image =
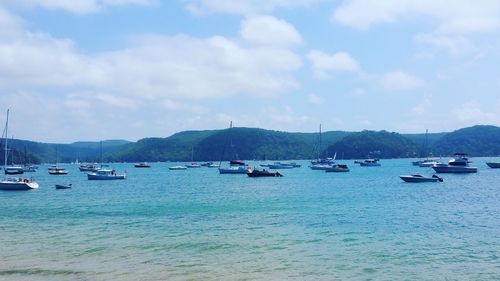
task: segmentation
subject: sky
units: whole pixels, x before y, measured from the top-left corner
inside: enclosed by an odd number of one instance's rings
[[[324,130],[385,130],[406,133],[443,132],[478,124],[500,125],[500,0],[335,0],[0,0],[0,122],[5,123],[5,111],[10,108],[9,136],[34,141],[67,143],[80,140],[125,139],[133,141],[146,137],[166,137],[178,131],[228,128],[230,120],[237,127],[254,127],[291,132],[316,132],[320,123]]]

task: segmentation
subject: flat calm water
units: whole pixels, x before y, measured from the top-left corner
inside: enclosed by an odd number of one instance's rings
[[[351,169],[350,173],[328,173],[310,170],[304,160],[301,168],[282,171],[284,178],[249,178],[245,175],[219,175],[217,170],[205,167],[180,171],[166,169],[179,163],[153,163],[150,169],[137,169],[131,164],[113,164],[117,170],[128,170],[128,179],[121,181],[88,181],[77,165],[65,165],[70,174],[66,176],[48,176],[46,165],[33,175],[40,185],[38,190],[22,192],[0,191],[0,280],[348,280],[500,280],[500,169],[490,169],[485,164],[487,158],[475,158],[473,165],[479,168],[478,174],[443,174],[444,183],[404,183],[398,178],[400,174],[420,173],[431,176],[433,169],[413,167],[409,159],[381,160],[382,167],[360,167],[346,160]],[[55,190],[55,183],[73,183],[71,190]]]

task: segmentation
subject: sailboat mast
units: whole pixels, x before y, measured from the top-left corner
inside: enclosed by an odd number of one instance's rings
[[[322,149],[321,151],[322,147],[322,132],[321,123],[319,126],[319,144],[318,159],[321,159]]]
[[[102,139],[100,142],[100,158],[101,158],[100,160],[101,164],[101,168],[103,164],[103,160],[102,145]]]
[[[6,166],[7,168],[7,158],[8,152],[7,154],[8,148],[8,129],[9,113],[10,109],[7,110],[7,115],[5,129],[5,144],[4,161],[4,170]]]

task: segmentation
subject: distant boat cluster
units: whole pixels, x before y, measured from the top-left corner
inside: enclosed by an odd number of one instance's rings
[[[281,162],[277,161],[272,163],[260,164],[260,168],[247,165],[244,161],[236,160],[229,161],[228,165],[222,166],[222,160],[218,163],[210,162],[200,163],[194,162],[194,150],[192,147],[192,159],[191,163],[184,165],[178,165],[167,168],[172,171],[193,169],[202,167],[211,168],[217,168],[219,174],[245,174],[249,177],[281,177],[284,175],[277,170],[283,170],[299,168],[302,165],[295,162]],[[5,140],[4,151],[4,173],[8,176],[0,181],[0,190],[26,190],[39,188],[39,184],[32,178],[15,177],[12,175],[20,175],[37,171],[38,166],[30,164],[20,165],[8,164],[8,139],[9,109],[7,115],[3,138]],[[456,153],[454,158],[446,163],[440,163],[436,159],[428,158],[412,162],[413,166],[426,167],[431,167],[437,173],[477,173],[477,167],[470,166],[471,162],[466,153]],[[85,173],[88,180],[124,180],[128,177],[126,172],[118,172],[107,165],[102,164],[102,141],[101,144],[101,164],[93,163],[85,163],[79,165],[79,170]],[[324,171],[328,173],[334,172],[350,172],[348,165],[344,163],[336,163],[336,155],[331,158],[320,158],[310,161],[309,169],[314,170]],[[424,176],[420,174],[414,174],[410,175],[401,175],[400,178],[406,182],[443,182],[442,178],[436,175],[428,176]],[[57,149],[56,152],[56,163],[48,167],[48,174],[63,176],[68,174],[67,170],[57,164]],[[380,167],[381,163],[379,159],[375,158],[353,161],[361,167]],[[135,163],[134,168],[149,168],[152,166],[146,162]],[[56,184],[56,189],[68,189],[72,187],[71,183],[67,184]],[[500,168],[500,162],[487,162],[486,164],[491,168]],[[320,127],[320,147],[321,145],[321,125]]]

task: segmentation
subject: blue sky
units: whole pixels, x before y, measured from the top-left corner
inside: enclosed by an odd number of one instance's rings
[[[227,128],[230,120],[237,126],[256,127],[287,131],[315,132],[321,122],[324,130],[386,130],[406,133],[450,131],[475,124],[500,125],[500,2],[495,0],[472,1],[420,0],[337,0],[170,0],[0,0],[0,111],[11,108],[11,135],[17,138],[49,142],[70,142],[78,140],[119,139],[135,140],[149,136],[167,136],[182,130]]]

